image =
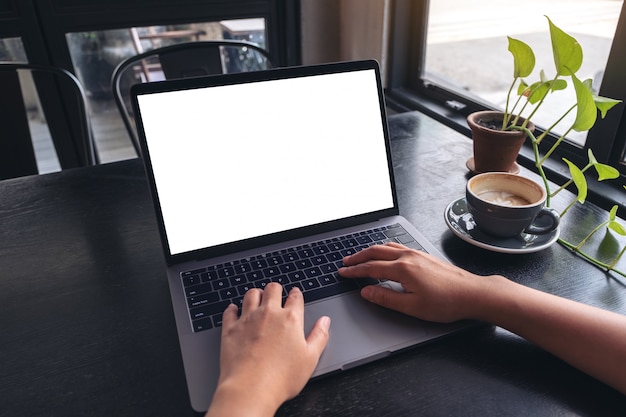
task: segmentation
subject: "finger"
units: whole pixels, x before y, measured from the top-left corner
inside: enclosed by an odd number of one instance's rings
[[[275,282],[269,282],[265,287],[263,291],[262,297],[261,304],[266,305],[273,303],[278,303],[280,305],[282,301],[282,292],[283,290],[281,285]]]
[[[392,260],[397,259],[400,255],[400,249],[406,248],[400,245],[393,243],[389,243],[381,245],[374,245],[360,251],[352,255],[347,256],[342,259],[344,265],[349,266],[373,260]]]
[[[369,261],[351,266],[342,267],[338,269],[338,273],[345,278],[363,278],[386,279],[392,279],[389,273],[393,272],[394,261],[381,261],[371,260]]]
[[[361,292],[361,296],[368,301],[386,308],[392,309],[407,314],[411,314],[408,309],[409,305],[406,301],[408,294],[406,293],[401,293],[384,287],[372,285],[362,288]]]
[[[262,298],[263,290],[256,288],[251,288],[245,293],[242,305],[242,314],[246,313],[245,312],[253,310],[259,307]]]
[[[306,339],[308,345],[314,357],[318,360],[326,346],[328,342],[329,338],[329,332],[331,321],[330,317],[326,316],[321,316],[316,322]]]
[[[226,308],[223,313],[222,320],[222,327],[224,328],[228,328],[237,320],[238,316],[238,308],[236,304],[230,303]]]
[[[301,291],[298,287],[293,287],[290,291],[287,298],[285,302],[284,308],[294,309],[294,311],[303,316],[304,312],[304,299],[303,295]]]

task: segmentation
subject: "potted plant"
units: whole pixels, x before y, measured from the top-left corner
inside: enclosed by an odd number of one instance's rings
[[[512,53],[514,60],[514,79],[507,94],[505,110],[492,118],[501,122],[498,126],[489,127],[484,126],[479,130],[508,131],[521,131],[530,139],[533,149],[535,166],[543,181],[547,194],[546,206],[550,206],[550,199],[573,183],[577,191],[572,200],[560,213],[562,218],[575,203],[585,203],[588,189],[585,172],[593,168],[597,174],[597,180],[601,181],[619,178],[619,171],[611,166],[597,162],[592,150],[588,148],[588,161],[584,167],[580,168],[570,161],[563,158],[569,169],[571,179],[552,192],[542,165],[550,157],[571,131],[584,132],[592,128],[596,123],[598,111],[603,119],[607,112],[622,101],[598,96],[592,91],[592,80],[581,81],[576,75],[582,64],[583,51],[576,39],[562,31],[548,18],[556,75],[551,79],[547,78],[544,71],[540,72],[538,81],[529,84],[522,79],[531,75],[535,65],[535,57],[531,48],[522,41],[508,37],[508,50]],[[575,252],[593,264],[608,271],[612,271],[626,277],[626,271],[617,270],[617,263],[626,252],[626,244],[609,262],[598,259],[600,248],[594,249],[594,254],[585,253],[585,247],[594,235],[606,228],[605,239],[611,239],[609,231],[626,237],[626,228],[617,218],[618,205],[614,205],[609,212],[607,220],[593,227],[579,243],[571,243],[559,237],[559,243]],[[541,106],[548,94],[568,88],[566,78],[569,78],[575,90],[575,100],[559,118],[538,136],[534,136],[534,127],[531,120]],[[576,111],[574,121],[546,152],[543,156],[539,153],[539,145],[544,139],[569,113]],[[515,102],[511,103],[514,90],[517,95]],[[467,121],[474,120],[478,118],[470,115]],[[527,112],[529,116],[519,117]]]
[[[523,78],[530,76],[535,67],[535,56],[531,47],[519,40],[508,37],[508,49],[514,58],[513,80],[507,94],[504,112],[476,112],[469,115],[467,121],[471,129],[474,142],[474,155],[468,162],[468,168],[475,172],[500,171],[516,171],[515,159],[525,139],[530,136],[533,145],[539,145],[546,136],[571,112],[576,110],[576,117],[574,122],[540,161],[547,159],[571,130],[580,132],[589,130],[595,123],[598,109],[602,116],[620,101],[599,97],[593,93],[591,80],[581,81],[575,76],[582,64],[583,55],[581,46],[576,39],[562,31],[548,18],[556,75],[550,80],[542,69],[539,75],[540,80],[528,84]],[[565,89],[569,86],[565,78],[570,78],[576,93],[576,100],[553,124],[537,137],[533,137],[534,127],[532,118],[542,106],[548,94]]]

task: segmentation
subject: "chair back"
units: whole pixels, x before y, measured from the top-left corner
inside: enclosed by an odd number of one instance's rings
[[[269,69],[274,66],[267,51],[252,43],[242,41],[221,40],[217,41],[196,41],[177,44],[154,49],[128,58],[120,63],[113,72],[111,84],[115,100],[136,152],[140,156],[140,151],[135,121],[130,101],[130,87],[134,84],[172,79]]]
[[[48,126],[58,161],[62,169],[93,165],[99,162],[87,110],[84,90],[78,79],[70,72],[62,68],[26,63],[0,63],[0,90],[3,96],[0,102],[0,124],[3,137],[0,141],[0,180],[28,175],[35,175],[39,173],[24,95],[25,86],[21,82],[20,72],[30,73],[34,82],[37,103],[39,103]]]

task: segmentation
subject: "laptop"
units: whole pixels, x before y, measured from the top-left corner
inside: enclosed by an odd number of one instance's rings
[[[441,257],[440,253],[398,212],[384,100],[377,61],[357,61],[166,81],[135,85],[131,91],[142,152],[161,237],[179,339],[191,403],[195,411],[206,411],[217,383],[222,311],[231,302],[240,304],[245,291],[277,280],[287,289],[299,285],[305,297],[305,332],[323,315],[331,316],[330,340],[312,377],[317,377],[361,365],[464,328],[466,322],[443,325],[424,322],[368,303],[358,295],[362,285],[390,285],[385,282],[344,280],[336,274],[342,257],[373,244],[395,241]]]

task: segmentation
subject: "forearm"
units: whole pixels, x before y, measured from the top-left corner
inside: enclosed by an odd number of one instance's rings
[[[480,308],[475,311],[475,318],[500,326],[525,338],[564,360],[573,366],[626,394],[626,317],[621,315],[551,295],[517,284],[502,277],[485,277],[487,285]]]

